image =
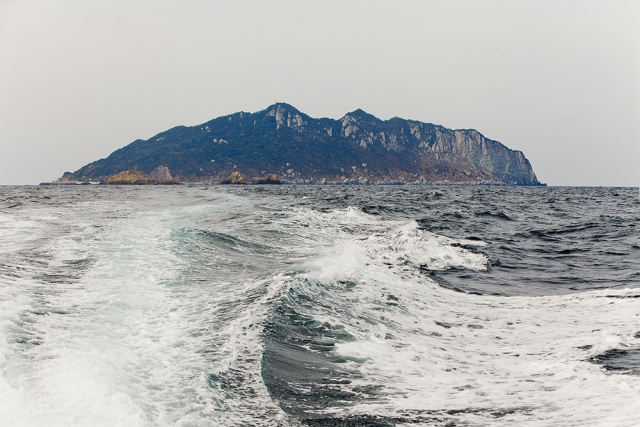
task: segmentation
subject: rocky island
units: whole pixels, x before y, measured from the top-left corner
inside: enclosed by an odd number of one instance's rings
[[[192,127],[178,126],[146,140],[137,140],[102,159],[91,163],[72,173],[67,171],[56,183],[119,183],[149,184],[182,183],[277,184],[442,184],[541,185],[527,159],[521,151],[512,150],[472,129],[454,130],[433,124],[398,118],[382,120],[361,110],[354,111],[337,120],[326,118],[315,119],[284,103],[278,103],[256,113],[239,112]],[[119,178],[114,178],[123,172],[128,172]],[[136,178],[132,172],[141,173]]]
[[[110,185],[165,185],[178,184],[180,183],[170,178],[171,176],[158,179],[157,174],[153,177],[142,172],[133,170],[127,170],[111,176],[103,183]]]

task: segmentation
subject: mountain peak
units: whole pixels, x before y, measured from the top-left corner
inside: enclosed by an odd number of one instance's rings
[[[355,118],[359,120],[375,121],[379,121],[381,120],[369,113],[359,108],[355,110],[346,114],[345,116],[350,116]]]
[[[269,113],[272,111],[284,111],[302,114],[299,110],[290,104],[283,102],[276,102],[268,107],[264,110],[262,111],[266,111]]]

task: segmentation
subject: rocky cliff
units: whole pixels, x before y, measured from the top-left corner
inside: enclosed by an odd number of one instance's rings
[[[475,130],[453,130],[437,125],[398,118],[383,121],[361,110],[354,111],[337,120],[312,118],[287,104],[279,103],[256,113],[241,112],[217,118],[201,125],[190,127],[180,126],[161,133],[147,140],[138,140],[114,152],[108,157],[89,164],[72,173],[67,172],[60,180],[78,181],[101,180],[125,170],[139,170],[159,179],[218,183],[226,180],[234,170],[245,176],[263,176],[271,173],[284,183],[319,183],[367,184],[430,183],[519,185],[540,185],[530,164],[522,152],[509,149],[499,142],[488,139]]]

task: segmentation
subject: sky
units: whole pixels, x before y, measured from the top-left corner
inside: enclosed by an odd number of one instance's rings
[[[471,128],[527,155],[540,181],[553,185],[636,186],[640,183],[640,2],[576,0],[388,0],[225,0],[0,0],[0,184],[35,184],[56,179],[137,139],[145,139],[177,125],[194,125],[238,111],[256,112],[278,101],[287,102],[312,117],[339,118],[358,107],[384,120],[395,116],[464,129]]]

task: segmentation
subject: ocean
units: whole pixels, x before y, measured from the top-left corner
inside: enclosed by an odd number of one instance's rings
[[[637,188],[410,186],[52,186],[44,187],[0,187],[0,426],[357,426],[640,426],[640,205]]]

